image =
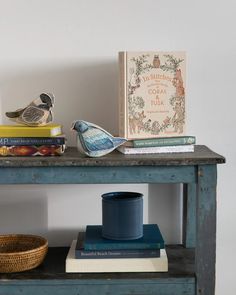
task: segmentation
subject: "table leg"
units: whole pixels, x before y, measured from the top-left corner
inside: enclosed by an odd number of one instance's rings
[[[187,248],[191,248],[195,247],[196,239],[196,184],[194,183],[183,184],[183,245]]]
[[[217,177],[216,172],[216,165],[203,165],[198,167],[197,199],[197,224],[196,247],[196,276],[197,280],[196,293],[198,295],[214,295],[215,289],[215,269],[216,247],[216,181]]]

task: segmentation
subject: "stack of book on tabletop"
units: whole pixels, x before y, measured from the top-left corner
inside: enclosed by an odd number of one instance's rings
[[[196,141],[196,140],[195,136],[180,136],[176,137],[156,138],[139,139],[129,140],[123,145],[119,147],[118,146],[118,150],[122,153],[127,154],[140,154],[163,153],[167,153],[194,152],[194,145]]]
[[[58,124],[49,124],[45,126],[32,127],[24,125],[0,125],[0,156],[55,156],[63,154],[65,150],[65,138],[62,132],[62,126]]]
[[[111,240],[102,237],[102,225],[88,225],[86,228],[86,232],[79,232],[78,239],[73,241],[66,259],[66,273],[85,273],[128,272],[168,272],[168,261],[163,238],[158,226],[155,224],[143,224],[143,237],[135,240]]]
[[[188,152],[194,152],[195,136],[186,136],[186,109],[185,105],[186,99],[186,95],[185,91],[186,85],[186,56],[185,52],[176,52],[149,51],[145,52],[119,52],[119,136],[128,139],[128,142],[117,149],[125,154],[173,153]]]

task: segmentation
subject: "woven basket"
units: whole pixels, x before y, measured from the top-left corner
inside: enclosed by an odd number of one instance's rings
[[[5,273],[20,272],[35,268],[40,265],[43,261],[46,255],[48,248],[48,243],[46,239],[42,237],[33,235],[25,235],[19,234],[17,235],[0,235],[0,272]]]

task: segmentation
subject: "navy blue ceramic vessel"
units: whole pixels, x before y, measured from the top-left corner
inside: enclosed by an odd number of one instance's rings
[[[141,193],[131,192],[111,192],[102,195],[102,234],[104,238],[118,240],[131,240],[141,238],[143,235],[143,196]]]

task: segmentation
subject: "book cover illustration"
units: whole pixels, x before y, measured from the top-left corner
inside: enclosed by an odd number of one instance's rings
[[[120,135],[130,139],[161,137],[183,136],[185,132],[185,52],[120,52]]]

